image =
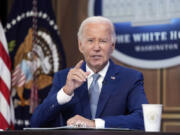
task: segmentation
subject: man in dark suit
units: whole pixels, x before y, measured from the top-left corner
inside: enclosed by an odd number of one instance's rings
[[[141,73],[137,71],[114,64],[110,58],[111,55],[115,47],[116,36],[112,22],[107,18],[97,16],[99,17],[90,17],[83,21],[79,29],[78,36],[78,43],[80,52],[83,54],[85,61],[82,60],[76,64],[74,68],[63,70],[55,74],[52,87],[47,97],[43,102],[35,111],[30,122],[32,127],[48,127],[64,125],[79,126],[84,125],[88,127],[104,128],[105,127],[139,129],[144,129],[144,126],[142,110],[142,104],[148,103],[144,92],[143,77]],[[98,76],[96,80],[94,78],[94,74]],[[96,94],[92,92],[94,90]]]

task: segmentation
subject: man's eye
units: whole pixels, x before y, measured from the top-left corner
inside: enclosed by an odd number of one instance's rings
[[[107,43],[107,41],[105,40],[100,40],[100,43]]]
[[[88,42],[93,42],[93,40],[89,39]]]

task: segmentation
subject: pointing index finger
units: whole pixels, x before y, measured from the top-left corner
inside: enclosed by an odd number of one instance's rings
[[[76,69],[78,69],[82,66],[83,60],[80,60],[75,66]]]

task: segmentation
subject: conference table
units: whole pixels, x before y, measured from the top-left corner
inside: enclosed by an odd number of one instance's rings
[[[74,129],[67,129],[63,128],[65,129],[35,129],[21,130],[17,130],[11,131],[13,130],[2,131],[1,130],[0,135],[180,135],[180,133],[166,132],[148,132],[137,130],[131,130],[113,129],[84,129],[80,128]]]

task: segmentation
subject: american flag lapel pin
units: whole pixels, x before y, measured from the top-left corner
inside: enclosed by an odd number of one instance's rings
[[[113,80],[117,79],[113,76],[111,76],[111,79]]]

